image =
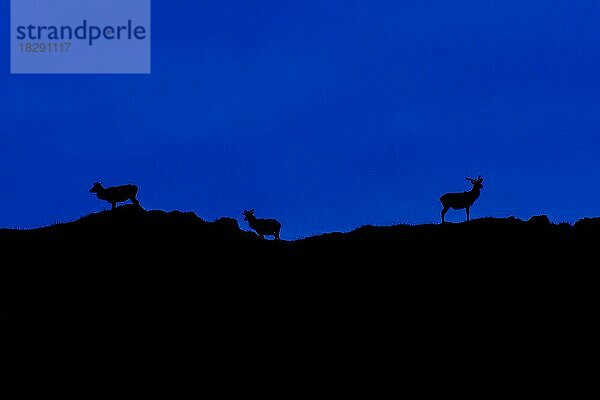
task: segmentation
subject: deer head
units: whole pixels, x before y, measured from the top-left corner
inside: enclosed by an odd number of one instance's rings
[[[483,179],[480,174],[477,179],[468,178],[467,176],[466,180],[470,181],[474,188],[479,189],[483,188],[482,181],[483,183]]]
[[[252,210],[246,210],[242,212],[242,214],[245,218],[243,219],[247,221],[249,220],[253,218],[254,218],[254,209],[250,209]]]
[[[91,193],[97,193],[104,189],[101,182],[95,182],[93,186],[89,191]]]

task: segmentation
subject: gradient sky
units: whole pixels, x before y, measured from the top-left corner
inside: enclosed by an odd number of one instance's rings
[[[522,218],[544,213],[557,223],[600,214],[600,1],[557,0],[435,1],[411,0],[280,0],[246,1],[153,0],[152,75],[9,75],[9,1],[0,4],[0,113],[0,227],[32,227],[70,220],[110,207],[87,193],[95,179],[107,184],[138,183],[142,205],[152,209],[193,211],[209,221],[225,215],[240,219],[243,208],[255,208],[258,217],[275,217],[283,223],[282,237],[289,239],[316,233],[350,229],[365,224],[426,223],[439,221],[439,196],[445,192],[469,189],[465,176],[484,175],[483,194],[472,210],[473,217],[513,215]],[[462,221],[464,212],[449,212],[450,221]]]

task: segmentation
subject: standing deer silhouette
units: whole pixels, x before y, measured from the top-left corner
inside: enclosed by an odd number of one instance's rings
[[[276,220],[272,219],[259,219],[254,216],[254,209],[246,210],[242,212],[246,221],[248,221],[250,227],[263,239],[265,235],[270,236],[274,236],[275,240],[280,240],[281,223]]]
[[[470,208],[473,204],[480,196],[480,192],[483,187],[482,183],[483,179],[480,174],[477,179],[465,178],[472,184],[472,188],[470,191],[461,193],[448,193],[441,196],[440,200],[443,206],[443,209],[441,213],[442,223],[445,223],[445,216],[448,210],[451,208],[456,210],[465,209],[467,221],[470,221]]]
[[[129,199],[134,205],[139,206],[139,202],[136,197],[139,188],[135,185],[126,185],[104,188],[100,182],[96,182],[89,191],[91,193],[95,193],[98,199],[108,201],[111,205],[113,211],[116,207],[117,203],[125,202]]]

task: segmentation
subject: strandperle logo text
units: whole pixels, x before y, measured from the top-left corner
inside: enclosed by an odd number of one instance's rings
[[[77,40],[86,41],[89,46],[93,46],[94,42],[100,40],[105,40],[109,41],[118,40],[145,40],[147,37],[147,28],[141,25],[136,25],[131,19],[121,25],[113,26],[109,25],[105,26],[100,26],[89,23],[85,18],[80,25],[76,26],[65,25],[57,26],[22,25],[16,27],[16,38],[20,41],[36,41],[41,42],[72,41]]]
[[[11,73],[20,74],[147,74],[151,73],[151,0],[11,0],[11,21],[10,28],[11,56]]]

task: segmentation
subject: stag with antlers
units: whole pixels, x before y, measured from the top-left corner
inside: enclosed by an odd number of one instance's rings
[[[477,179],[466,178],[472,185],[472,189],[469,191],[461,193],[448,193],[441,196],[440,200],[443,206],[441,214],[443,224],[445,221],[445,216],[448,210],[451,208],[456,210],[465,209],[467,221],[470,221],[470,208],[480,195],[480,191],[483,187],[482,183],[483,179],[480,174]]]

